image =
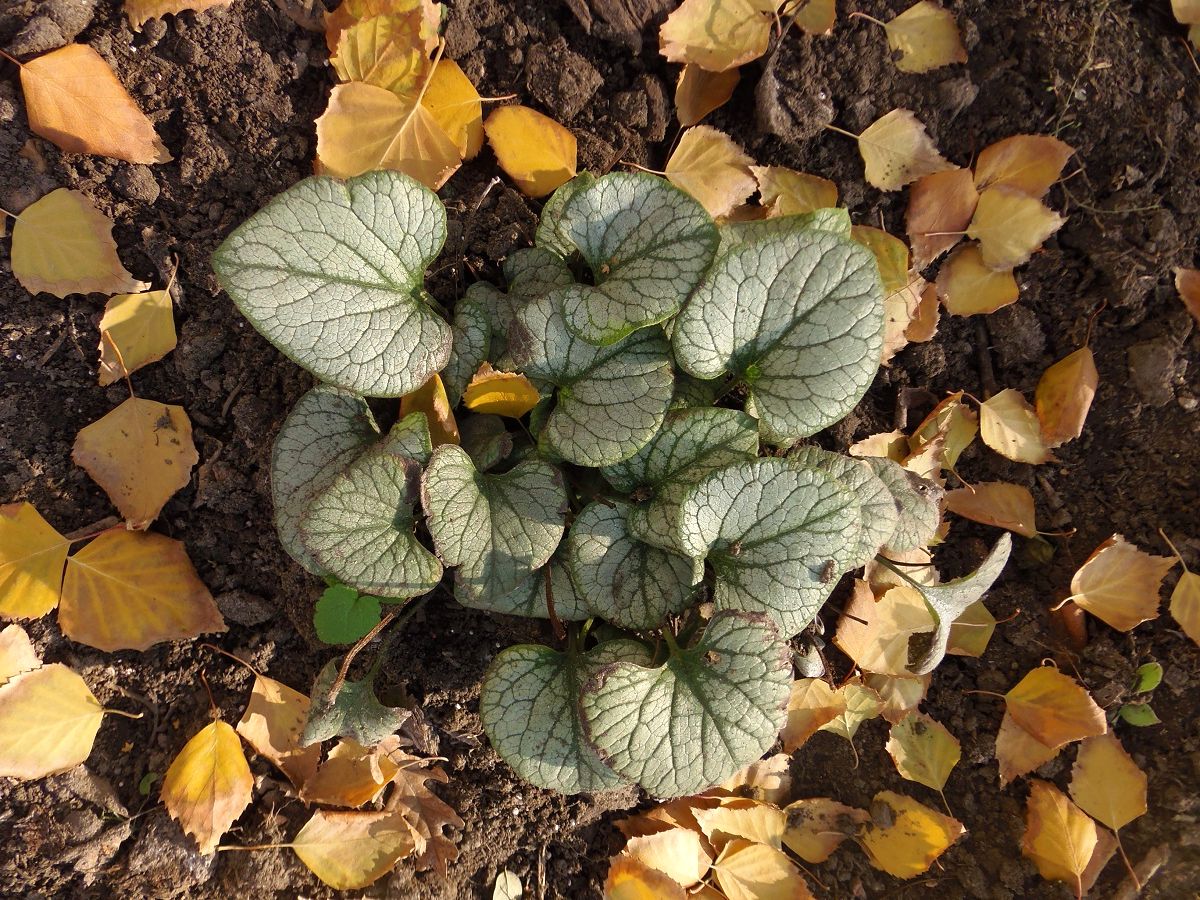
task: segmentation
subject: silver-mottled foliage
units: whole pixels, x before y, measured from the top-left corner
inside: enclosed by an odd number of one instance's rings
[[[940,501],[944,493],[941,487],[909,471],[890,459],[877,457],[863,459],[887,487],[895,501],[898,512],[898,520],[892,534],[887,543],[888,548],[901,552],[927,546],[933,539],[941,522]]]

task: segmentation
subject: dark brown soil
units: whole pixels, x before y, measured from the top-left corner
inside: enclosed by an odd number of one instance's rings
[[[1149,777],[1150,812],[1122,832],[1132,861],[1163,845],[1171,858],[1146,895],[1177,899],[1200,890],[1200,726],[1196,714],[1200,652],[1165,616],[1124,636],[1092,621],[1089,647],[1073,663],[1056,651],[1047,610],[1091,548],[1114,532],[1163,554],[1159,526],[1200,566],[1196,471],[1200,460],[1200,339],[1171,286],[1172,266],[1196,266],[1200,207],[1200,82],[1165,0],[950,0],[970,49],[970,63],[915,77],[895,71],[878,28],[846,15],[855,9],[886,19],[909,4],[900,0],[846,0],[831,38],[789,34],[760,92],[761,63],[748,66],[733,101],[711,118],[762,164],[788,165],[835,179],[855,219],[902,233],[905,196],[867,188],[855,147],[821,123],[857,131],[894,106],[915,110],[946,156],[964,165],[986,144],[1018,132],[1056,133],[1077,148],[1080,169],[1049,195],[1070,222],[1020,274],[1021,303],[984,319],[944,319],[936,340],[901,352],[854,415],[827,436],[830,447],[890,427],[901,389],[986,391],[982,362],[991,361],[996,385],[1031,392],[1042,369],[1082,343],[1090,315],[1103,304],[1091,336],[1102,381],[1084,437],[1061,449],[1058,462],[1032,469],[974,447],[959,464],[968,480],[1015,480],[1035,492],[1041,522],[1078,529],[1045,562],[1025,543],[989,599],[1002,625],[983,661],[949,658],[938,670],[925,708],[963,740],[963,757],[945,792],[970,832],[927,877],[905,886],[874,870],[849,846],[814,871],[828,897],[897,897],[935,886],[946,897],[1067,897],[1065,888],[1043,882],[1019,851],[1025,784],[999,790],[993,751],[1002,705],[965,689],[1005,690],[1042,658],[1058,655],[1107,706],[1119,701],[1137,664],[1158,659],[1167,674],[1153,701],[1163,725],[1119,733]],[[333,651],[314,641],[310,611],[319,587],[284,556],[271,529],[268,452],[283,415],[311,381],[259,338],[218,290],[207,261],[220,239],[273,195],[311,172],[315,121],[333,80],[323,43],[264,0],[237,0],[231,10],[164,18],[133,34],[114,0],[10,0],[0,8],[0,45],[27,54],[76,38],[100,51],[155,122],[175,161],[153,168],[63,154],[38,140],[45,167],[17,153],[30,138],[12,64],[0,82],[0,205],[15,212],[58,185],[83,190],[114,220],[124,261],[138,277],[162,285],[178,255],[178,350],[133,377],[139,395],[185,406],[192,418],[201,459],[191,486],[172,498],[155,527],[182,540],[231,624],[217,644],[304,691]],[[147,773],[162,773],[185,741],[208,720],[204,671],[228,721],[239,717],[251,682],[245,670],[191,643],[108,655],[64,640],[50,616],[29,629],[46,657],[79,669],[104,703],[147,713],[139,722],[109,717],[87,765],[135,816],[126,823],[74,777],[0,783],[0,896],[294,897],[328,894],[289,851],[199,855],[138,785]],[[476,709],[481,672],[500,647],[538,634],[538,625],[479,614],[438,596],[396,641],[381,683],[422,703],[452,781],[440,791],[467,823],[448,880],[402,865],[369,896],[488,897],[498,869],[508,867],[548,897],[597,897],[609,857],[621,844],[610,820],[638,796],[559,798],[519,783],[482,740]],[[581,166],[603,171],[625,160],[660,168],[678,131],[669,106],[676,71],[657,54],[656,28],[668,3],[596,1],[590,35],[573,12],[586,2],[458,0],[447,33],[449,51],[487,96],[509,94],[567,123],[579,137]],[[103,298],[29,298],[7,273],[0,280],[0,501],[28,500],[64,532],[112,514],[103,493],[69,458],[75,433],[121,401],[126,388],[95,386],[97,326]],[[448,303],[473,279],[497,277],[497,260],[530,241],[537,208],[504,182],[477,202],[496,169],[487,150],[446,185],[451,237],[431,284]],[[860,806],[885,787],[936,803],[936,795],[899,777],[881,748],[885,727],[876,720],[859,732],[857,769],[848,744],[821,733],[795,756],[797,796],[828,795]],[[288,839],[307,813],[258,761],[259,796],[226,841],[252,845]],[[949,542],[967,562],[995,533],[958,523]],[[1095,894],[1112,897],[1124,874],[1113,861]],[[628,9],[656,9],[642,33],[628,31]],[[1070,751],[1041,773],[1065,785]]]

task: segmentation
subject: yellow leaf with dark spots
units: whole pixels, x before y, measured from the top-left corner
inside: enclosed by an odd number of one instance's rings
[[[873,866],[898,878],[912,878],[927,871],[936,859],[965,833],[962,823],[906,796],[889,791],[881,791],[875,795],[871,809],[871,820],[859,841]]]

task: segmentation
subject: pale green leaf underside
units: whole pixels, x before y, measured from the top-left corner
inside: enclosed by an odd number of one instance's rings
[[[338,736],[351,738],[364,746],[373,746],[398,729],[409,716],[408,710],[384,706],[375,695],[371,680],[355,681],[347,679],[330,703],[329,693],[336,679],[339,668],[337,660],[332,660],[322,668],[313,686],[310,711],[301,738],[301,746],[307,746]]]
[[[460,589],[456,591],[456,599],[465,606],[495,613],[532,618],[549,619],[545,577],[547,568],[543,566],[527,575],[513,591],[500,597],[473,600]],[[565,551],[560,547],[548,564],[556,615],[560,621],[575,622],[587,620],[595,614],[578,591],[569,571]]]
[[[876,262],[868,250],[831,232],[800,228],[737,246],[716,261],[674,323],[673,344],[676,360],[683,369],[698,378],[715,378],[729,371],[746,382],[750,390],[748,407],[759,418],[764,439],[783,446],[839,421],[862,397],[877,371],[882,344],[883,294]]]
[[[257,330],[286,355],[322,380],[372,396],[398,396],[412,391],[448,363],[452,329],[429,305],[423,286],[425,269],[439,253],[446,236],[446,213],[436,194],[399,172],[378,171],[342,182],[328,177],[310,177],[288,189],[230,234],[213,256],[213,268],[224,289]]]
[[[661,178],[640,173],[613,173],[574,193],[564,205],[554,229],[554,243],[567,249],[565,258],[577,251],[592,272],[594,285],[575,284],[560,294],[569,329],[593,344],[609,344],[640,328],[661,322],[675,314],[703,274],[713,256],[719,239],[711,218],[696,200]]]
[[[540,432],[539,446],[575,464],[596,467],[616,463],[633,455],[655,434],[662,422],[673,390],[673,375],[668,345],[659,328],[643,329],[609,346],[597,347],[572,334],[566,326],[561,308],[552,294],[529,302],[518,314],[509,337],[509,354],[516,368],[528,376],[556,385],[557,404]]]
[[[414,508],[421,467],[411,459],[386,453],[366,453],[340,474],[312,500],[300,525],[303,544],[324,570],[359,591],[387,598],[407,598],[426,593],[438,585],[443,573],[441,562],[416,540]]]
[[[823,471],[797,468],[782,459],[766,458],[725,467],[704,480],[682,501],[681,534],[690,556],[706,558],[716,576],[713,598],[717,608],[771,613],[785,636],[792,636],[807,626],[858,552],[861,513],[854,493]]]
[[[703,565],[637,540],[629,533],[626,522],[629,505],[619,502],[610,505],[598,501],[590,504],[579,513],[572,524],[567,540],[571,570],[576,584],[595,614],[616,625],[633,631],[659,627],[667,614],[682,611],[691,601],[695,585],[703,578]]]
[[[563,536],[567,498],[562,476],[556,468],[539,460],[524,461],[505,474],[479,473],[467,453],[458,446],[444,445],[435,451],[422,479],[422,498],[430,531],[440,557],[447,566],[457,566],[456,582],[463,595],[478,603],[506,595],[516,589],[530,572],[547,563]]]
[[[622,661],[603,667],[584,687],[581,704],[588,739],[609,766],[659,798],[694,794],[724,780],[769,750],[785,718],[792,671],[790,651],[767,616],[724,611],[714,616],[697,646],[673,654],[663,666],[654,669]]]
[[[941,515],[939,506],[943,491],[939,486],[905,469],[890,459],[877,457],[863,459],[887,487],[895,501],[898,512],[898,520],[886,547],[896,551],[906,551],[926,546],[932,541],[941,522]]]

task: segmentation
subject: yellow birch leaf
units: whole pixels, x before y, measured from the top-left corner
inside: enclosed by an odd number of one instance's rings
[[[83,762],[89,755],[105,711],[81,677],[65,665],[53,663],[18,676],[0,687],[0,775],[27,780],[64,772]]]
[[[786,854],[774,847],[741,839],[733,839],[726,845],[713,865],[716,881],[728,900],[812,900],[812,895],[804,879]]]
[[[1099,378],[1091,348],[1083,347],[1046,369],[1039,380],[1035,393],[1035,407],[1047,447],[1055,448],[1080,436],[1094,398]]]
[[[1192,24],[1188,31],[1188,39],[1195,50],[1200,50],[1200,24]]]
[[[1156,556],[1141,550],[1118,534],[1101,543],[1072,577],[1070,600],[1117,630],[1128,632],[1142,622],[1159,616],[1160,588],[1165,575],[1175,564],[1175,558]]]
[[[1057,747],[1052,747],[1040,741],[1023,728],[1006,712],[1002,720],[995,744],[995,750],[999,771],[1000,786],[1003,787],[1018,778],[1033,771],[1057,756],[1065,744]]]
[[[879,716],[883,708],[883,703],[876,693],[856,679],[843,684],[836,692],[844,698],[845,709],[818,730],[833,732],[852,743],[859,728],[863,723]]]
[[[404,817],[394,812],[355,812],[318,810],[289,844],[303,863],[325,884],[337,890],[358,890],[370,885],[389,872],[402,859],[420,848],[419,838]]]
[[[1181,268],[1174,269],[1176,289],[1186,308],[1199,325],[1200,323],[1200,270]]]
[[[12,619],[35,619],[47,614],[57,606],[63,578],[63,569],[70,542],[47,522],[29,502],[0,505],[0,617]]]
[[[851,238],[872,252],[877,262],[885,293],[899,291],[911,283],[909,271],[909,252],[907,247],[902,241],[883,230],[869,226],[856,225],[851,228]]]
[[[1200,575],[1185,569],[1171,595],[1169,610],[1171,614],[1187,636],[1200,646]]]
[[[777,805],[790,793],[791,781],[789,772],[791,756],[786,753],[779,753],[764,759],[753,762],[722,783],[719,788],[734,796]]]
[[[689,896],[684,887],[662,872],[628,856],[621,855],[612,860],[606,879],[604,890],[605,900],[684,900]]]
[[[388,756],[388,751],[398,749],[398,736],[393,736],[377,747],[365,747],[351,739],[341,739],[330,752],[327,759],[319,765],[313,778],[306,783],[300,797],[307,803],[345,807],[360,807],[378,798],[400,769]]]
[[[943,790],[950,774],[961,758],[960,743],[943,725],[927,715],[917,712],[911,712],[902,720],[891,727],[885,748],[895,764],[898,773],[905,779],[919,783],[939,792]]]
[[[316,122],[318,160],[324,173],[342,179],[379,169],[401,171],[435,191],[462,165],[458,149],[426,106],[414,95],[399,96],[384,88],[361,82],[352,82],[334,87],[326,110]]]
[[[864,161],[866,180],[877,189],[888,191],[899,190],[910,183],[929,174],[956,168],[941,156],[923,125],[910,110],[899,108],[886,114],[871,125],[858,136],[858,149]]]
[[[616,826],[628,837],[678,828],[689,829],[699,834],[702,830],[695,817],[695,811],[701,809],[712,809],[719,806],[722,798],[715,796],[700,795],[674,799],[658,806],[643,814],[619,821]]]
[[[1008,459],[1029,464],[1042,464],[1051,457],[1042,437],[1041,426],[1034,409],[1019,391],[1009,388],[998,393],[983,403],[980,410],[980,434],[985,444]]]
[[[926,694],[931,680],[931,674],[909,677],[864,673],[862,682],[878,695],[883,705],[879,714],[892,725],[900,721],[910,712],[916,710]]]
[[[676,86],[675,99],[678,120],[682,126],[689,127],[698,123],[711,112],[723,105],[730,99],[740,79],[740,74],[736,68],[721,72],[711,72],[693,63],[688,63],[683,68]]]
[[[906,215],[906,227],[916,267],[922,270],[960,241],[977,207],[978,196],[970,169],[954,168],[945,171],[935,172],[920,178],[912,185]]]
[[[328,59],[342,82],[364,82],[401,94],[414,90],[425,73],[429,63],[420,34],[420,18],[412,15],[381,15],[355,22],[340,33],[336,50]]]
[[[824,178],[779,166],[749,166],[757,182],[762,205],[768,208],[770,217],[810,213],[818,209],[837,207],[838,191],[835,183]]]
[[[1111,732],[1089,738],[1081,743],[1072,772],[1070,794],[1075,803],[1087,814],[1116,831],[1147,812],[1147,777]]]
[[[458,445],[460,441],[458,426],[440,375],[435,372],[420,388],[400,398],[399,415],[403,418],[414,412],[420,412],[424,414],[428,424],[432,446],[436,447],[446,444]]]
[[[828,798],[808,798],[795,801],[784,808],[787,826],[783,836],[783,844],[808,863],[824,862],[848,838],[857,834],[863,825],[870,821],[870,815],[864,810],[849,806]]]
[[[780,734],[785,752],[792,753],[801,746],[824,725],[831,721],[845,710],[845,696],[836,692],[821,678],[802,678],[796,680],[792,685],[787,708],[787,720]]]
[[[0,688],[17,676],[41,667],[41,662],[25,630],[17,624],[11,624],[0,631]]]
[[[922,283],[917,309],[910,322],[904,336],[911,343],[919,343],[931,341],[937,332],[940,316],[940,306],[935,283]]]
[[[944,499],[947,510],[970,520],[1007,529],[1028,538],[1034,537],[1036,533],[1035,509],[1034,500],[1028,489],[1020,485],[1001,482],[987,482],[947,492]]]
[[[484,138],[481,98],[473,84],[456,62],[443,58],[437,64],[431,74],[421,102],[430,112],[446,134],[453,142],[464,160],[473,159],[481,150]]]
[[[178,821],[185,832],[196,839],[202,855],[213,854],[221,838],[250,803],[252,797],[253,779],[237,734],[228,723],[218,720],[211,723],[189,740],[168,768],[162,783],[160,797],[169,814]]]
[[[907,578],[922,585],[936,585],[941,578],[932,563],[932,555],[928,547],[917,547],[906,551],[888,550],[888,558],[903,565],[903,570]],[[882,596],[887,589],[900,586],[910,586],[908,581],[880,564],[875,560],[870,560],[864,568],[864,578],[871,586],[877,596]]]
[[[831,33],[836,20],[836,0],[806,0],[793,15],[795,23],[806,33],[812,35],[823,35]]]
[[[973,441],[978,432],[978,415],[962,401],[965,392],[959,391],[949,395],[939,402],[915,430],[909,440],[909,446],[912,452],[917,452],[939,435],[944,436],[942,461],[947,468],[953,469],[962,453]]]
[[[1080,739],[1106,733],[1107,723],[1103,711],[1076,681],[1052,666],[1044,666],[1031,671],[1005,695],[1007,712],[1014,722],[1041,743],[1053,749]]]
[[[20,76],[30,130],[68,153],[93,154],[141,164],[164,163],[173,159],[157,136],[153,125],[126,90],[103,57],[88,45],[70,44],[21,65]]]
[[[1183,24],[1200,24],[1200,0],[1171,0],[1172,11],[1177,21]]]
[[[67,560],[58,624],[69,639],[109,652],[124,649],[143,650],[159,642],[191,638],[203,633],[222,632],[227,629],[213,598],[196,573],[181,542],[153,533],[133,532],[122,529],[105,532]]]
[[[922,595],[910,586],[891,587],[876,601],[872,589],[863,581],[856,579],[852,595],[845,607],[845,614],[839,619],[833,643],[865,671],[884,675],[905,676],[910,674],[908,667],[910,638],[913,634],[933,631],[934,624]]]
[[[847,449],[850,456],[862,458],[888,458],[898,463],[910,453],[909,438],[902,432],[896,430],[891,432],[872,435],[854,443]]]
[[[208,10],[228,7],[233,0],[125,0],[124,10],[134,31],[140,32],[145,22],[153,18],[160,18],[169,14],[175,15],[184,11],[204,12]]]
[[[688,829],[676,828],[667,831],[631,838],[621,855],[630,857],[653,869],[660,871],[682,886],[690,887],[701,881],[709,871],[712,858],[703,845],[700,835]]]
[[[872,819],[859,840],[873,866],[898,878],[912,878],[928,870],[934,861],[965,833],[965,828],[958,820],[940,813],[906,796],[889,791],[881,791],[876,794],[872,803]]]
[[[58,188],[26,207],[14,222],[12,235],[11,262],[13,274],[25,289],[34,295],[43,291],[65,299],[69,294],[139,292],[150,286],[133,278],[120,261],[111,232],[114,222],[95,208],[88,197],[80,192]]]
[[[959,248],[941,266],[936,281],[938,294],[949,314],[965,316],[990,313],[1016,302],[1019,297],[1019,287],[1011,270],[997,271],[984,265],[983,258],[978,244],[970,243]]]
[[[981,599],[968,606],[952,625],[947,646],[947,654],[978,658],[983,656],[996,628],[996,620]]]
[[[1011,187],[1001,185],[988,188],[981,193],[975,213],[966,230],[967,236],[978,241],[981,258],[984,265],[995,270],[1009,270],[1028,261],[1047,239],[1056,232],[1066,220],[1039,200]]]
[[[1074,152],[1073,148],[1056,138],[1046,135],[1015,135],[992,144],[981,151],[976,162],[974,180],[980,192],[996,185],[1006,186],[1036,199],[1041,198],[1058,179],[1067,161]]]
[[[909,343],[907,334],[921,303],[921,295],[926,283],[919,276],[915,276],[913,281],[894,290],[887,290],[884,297],[884,331],[880,363],[886,366],[890,364],[890,360]]]
[[[301,738],[308,716],[310,705],[309,697],[276,680],[257,674],[244,714],[236,727],[237,732],[253,749],[283,772],[297,789],[302,788],[316,773],[321,754],[320,744],[301,747]]]
[[[943,66],[967,62],[967,55],[953,14],[932,0],[921,0],[883,25],[890,49],[902,55],[894,61],[898,70],[908,73],[924,73]]]
[[[99,346],[99,384],[103,386],[113,383],[148,364],[159,360],[176,347],[177,341],[171,297],[167,289],[133,294],[120,294],[109,299],[99,325],[101,336]]]
[[[749,168],[754,162],[728,135],[709,126],[699,125],[685,131],[665,167],[665,176],[677,187],[695,197],[713,217],[726,215],[755,191],[757,183]]]
[[[692,63],[712,72],[722,72],[742,65],[763,55],[767,48],[776,12],[782,0],[684,0],[662,25],[660,31],[660,52],[669,62]]]
[[[945,479],[942,473],[944,461],[946,434],[938,433],[931,439],[923,444],[921,448],[905,457],[901,462],[903,468],[923,479],[934,483],[940,487],[944,487]]]
[[[168,499],[189,483],[191,470],[199,458],[192,439],[191,423],[182,407],[131,397],[105,416],[78,432],[71,458],[87,472],[105,492],[127,521],[129,528],[144,529],[155,519]]]
[[[526,106],[512,105],[494,109],[484,123],[483,128],[501,169],[512,178],[526,195],[536,198],[545,196],[575,176],[577,169],[577,142],[572,132],[554,120]]]
[[[1095,823],[1054,786],[1042,780],[1033,779],[1027,806],[1026,828],[1022,840],[1022,853],[1034,863],[1043,879],[1067,882],[1079,897],[1083,894],[1081,876],[1088,866],[1097,844],[1097,831]]]
[[[732,839],[739,838],[779,848],[786,825],[784,813],[776,806],[750,799],[736,798],[726,798],[714,809],[695,809],[693,814],[703,833],[718,852]]]
[[[326,44],[330,53],[336,52],[343,31],[358,22],[384,15],[410,15],[420,21],[420,32],[427,54],[436,50],[444,6],[432,0],[344,0],[332,11],[324,14]]]
[[[515,418],[520,418],[530,411],[541,400],[538,391],[524,374],[496,371],[486,361],[480,367],[464,391],[463,400],[465,406],[472,411]]]

